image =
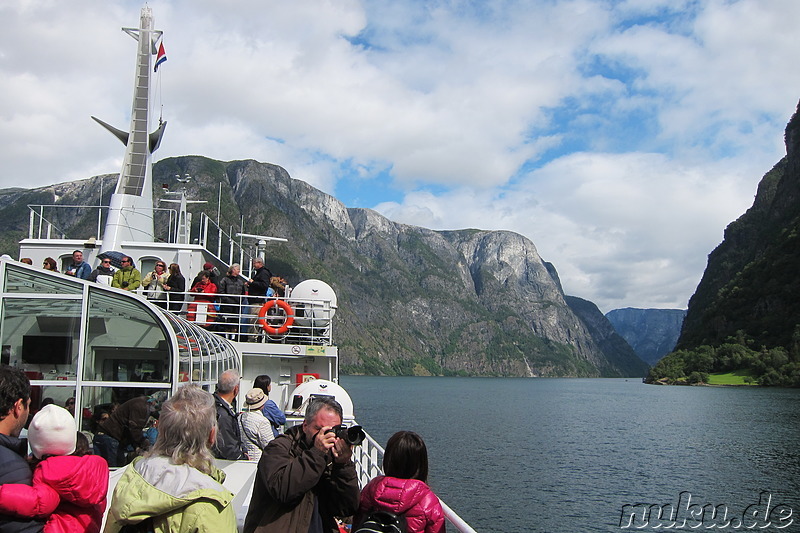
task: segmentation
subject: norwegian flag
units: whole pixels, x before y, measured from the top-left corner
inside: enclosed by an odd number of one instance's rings
[[[154,72],[157,72],[159,66],[167,60],[167,58],[164,46],[162,41],[159,46],[156,62],[155,63]]]

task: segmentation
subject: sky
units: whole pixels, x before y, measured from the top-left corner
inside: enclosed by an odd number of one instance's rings
[[[225,161],[251,159],[275,164],[350,206],[372,208],[395,221],[439,230],[469,228],[516,231],[530,239],[543,259],[555,265],[566,293],[593,301],[604,313],[617,308],[685,308],[705,269],[708,254],[722,241],[725,227],[751,207],[759,179],[784,156],[783,132],[800,99],[799,33],[800,2],[793,0],[457,0],[443,1],[387,0],[151,0],[156,29],[161,29],[168,60],[160,67],[154,85],[154,106],[169,124],[155,159],[198,154]],[[91,114],[125,130],[130,122],[135,43],[120,27],[137,27],[142,3],[125,0],[11,0],[0,2],[4,30],[0,39],[0,187],[36,187],[120,171],[123,145],[90,119]]]

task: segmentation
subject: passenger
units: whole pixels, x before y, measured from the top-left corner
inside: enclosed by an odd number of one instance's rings
[[[92,454],[91,447],[89,439],[85,433],[77,430],[76,435],[76,446],[75,450],[72,455],[79,456],[90,455]],[[106,467],[107,469],[107,463],[105,463]]]
[[[277,404],[269,398],[262,408],[262,414],[270,421],[274,436],[277,437],[280,433],[281,428],[286,422],[286,418],[285,414],[277,405]],[[268,396],[271,392],[271,379],[269,375],[258,375],[255,379],[253,384],[254,388],[261,388]]]
[[[219,271],[211,262],[207,262],[203,264],[203,268],[198,274],[195,278],[192,283],[192,287],[198,283],[202,274],[204,271],[208,273],[208,276],[211,283],[218,287],[220,275]]]
[[[58,272],[57,264],[55,260],[50,257],[48,257],[44,259],[43,263],[43,267],[46,271],[47,270],[55,272]]]
[[[83,532],[96,533],[100,531],[106,504],[109,477],[107,463],[103,458],[95,455],[80,455],[76,453],[77,431],[74,418],[64,409],[55,405],[49,405],[36,413],[29,427],[28,438],[34,457],[39,460],[35,467],[32,487],[25,484],[5,484],[0,487],[0,513],[46,519],[43,533]]]
[[[267,290],[270,286],[270,282],[272,275],[271,271],[264,265],[264,259],[259,257],[253,260],[253,266],[255,269],[255,273],[249,281],[249,290],[248,294],[250,304],[259,305],[264,303]]]
[[[183,305],[185,298],[186,284],[184,276],[181,274],[180,267],[176,262],[169,265],[169,275],[164,285],[164,289],[167,293],[169,311],[176,313],[180,311]]]
[[[226,324],[225,329],[229,332],[238,334],[240,321],[241,307],[247,283],[240,275],[240,264],[232,264],[228,270],[226,276],[221,278],[217,285],[220,296],[220,311],[222,314],[222,319]]]
[[[152,301],[156,305],[165,309],[167,305],[166,298],[165,286],[168,276],[165,263],[161,261],[157,261],[155,265],[154,270],[146,275],[142,282],[147,299]]]
[[[370,511],[377,510],[388,511],[405,517],[408,533],[439,533],[445,531],[445,520],[444,513],[438,498],[427,485],[428,467],[428,456],[424,441],[418,434],[408,431],[401,431],[396,433],[388,440],[383,458],[383,467],[385,475],[376,477],[365,486],[361,494],[358,512],[354,519],[354,532]]]
[[[248,459],[258,461],[268,443],[274,439],[273,433],[270,421],[263,414],[261,409],[267,401],[267,397],[263,390],[259,388],[254,388],[247,392],[245,404],[239,418],[243,447]]]
[[[27,454],[27,441],[18,438],[28,419],[31,393],[29,380],[21,369],[0,365],[0,425],[0,486],[7,484],[17,484],[32,485],[32,472],[25,458]],[[0,531],[11,532],[37,533],[43,531],[44,521],[15,516],[1,515],[0,520]]]
[[[112,287],[120,288],[129,291],[136,291],[141,284],[141,273],[134,267],[132,258],[129,256],[123,256],[121,259],[121,268],[114,273],[112,281]]]
[[[74,417],[75,411],[75,399],[74,397],[70,397],[65,401],[65,405],[64,408],[68,411],[70,415]]]
[[[223,372],[219,377],[214,395],[216,410],[217,429],[216,440],[212,448],[215,457],[228,460],[237,460],[246,459],[243,449],[241,434],[234,403],[240,389],[240,378],[236,370],[229,369]]]
[[[190,303],[187,310],[187,320],[195,322],[199,324],[208,326],[213,322],[216,312],[213,302],[217,291],[217,286],[210,281],[210,275],[208,271],[202,271],[199,276],[199,281],[192,287],[190,292],[195,293],[194,302]]]
[[[25,257],[20,259],[20,262],[29,265],[33,266],[33,262],[31,258]]]
[[[113,467],[125,466],[129,461],[125,458],[125,447],[132,446],[137,454],[147,449],[149,444],[143,432],[148,420],[153,412],[157,411],[166,396],[166,391],[160,391],[148,396],[140,396],[127,401],[114,410],[107,419],[99,422],[93,441],[95,453],[101,455]]]
[[[215,466],[209,443],[214,442],[216,430],[214,400],[212,396],[195,385],[184,385],[164,404],[159,421],[159,433],[153,449],[143,458],[138,458],[125,470],[113,492],[105,533],[115,533],[128,524],[141,524],[136,530],[166,533],[233,533],[237,531],[235,511],[232,505],[234,495],[221,485],[226,475]]]
[[[88,279],[89,275],[91,274],[92,270],[89,264],[83,261],[83,253],[79,250],[75,250],[72,255],[73,260],[71,265],[69,265],[64,273],[67,275],[73,276],[80,279]]]
[[[334,532],[338,530],[334,517],[349,517],[358,509],[359,493],[357,474],[352,459],[352,447],[328,430],[342,422],[342,407],[333,398],[323,397],[315,400],[308,406],[303,424],[292,427],[269,443],[258,464],[252,497],[244,524],[244,533],[323,532]]]
[[[112,267],[110,258],[102,258],[100,263],[97,268],[92,271],[87,279],[91,281],[111,286],[114,274],[114,270]]]
[[[275,295],[282,298],[286,296],[286,288],[288,284],[284,277],[278,276],[272,276],[270,279],[270,288],[274,291]]]

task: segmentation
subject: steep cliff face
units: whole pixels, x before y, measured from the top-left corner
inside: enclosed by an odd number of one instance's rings
[[[176,185],[174,175],[190,174],[194,180],[188,185],[190,197],[215,199],[202,209],[213,214],[221,182],[221,227],[238,227],[243,216],[248,232],[286,237],[289,242],[268,245],[267,262],[272,271],[286,276],[292,286],[306,278],[319,278],[331,283],[340,300],[334,331],[340,350],[342,372],[418,375],[581,376],[640,375],[637,367],[608,361],[605,332],[596,339],[591,329],[567,304],[554,266],[543,262],[532,242],[515,233],[468,230],[440,232],[392,222],[369,209],[347,209],[341,202],[288,175],[283,168],[253,161],[219,162],[200,157],[185,157],[163,160],[154,167],[154,183]],[[97,181],[85,180],[73,186],[87,199],[96,193]],[[164,195],[159,186],[153,191],[156,199]],[[87,236],[97,234],[88,227]]]
[[[741,333],[753,340],[755,348],[780,346],[788,347],[800,331],[800,278],[797,274],[800,263],[800,113],[796,112],[787,126],[785,136],[787,154],[760,182],[753,206],[726,229],[724,240],[709,256],[708,265],[696,292],[690,300],[687,314],[677,348],[690,349],[704,344],[718,345],[731,337],[741,337]]]
[[[640,358],[651,365],[655,364],[659,359],[674,349],[678,340],[686,311],[677,309],[646,309],[626,308],[613,310],[605,315],[618,334],[623,337]]]
[[[610,375],[617,374],[625,376],[645,377],[650,367],[633,349],[623,337],[619,335],[612,325],[594,303],[574,296],[566,296],[566,301],[575,314],[586,324],[591,336],[605,356],[604,363],[607,367],[604,373]]]

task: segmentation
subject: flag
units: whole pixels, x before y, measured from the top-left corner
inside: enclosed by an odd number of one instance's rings
[[[163,42],[161,42],[157,54],[157,58],[155,63],[154,72],[157,72],[159,66],[167,60],[167,59],[164,47]]]

